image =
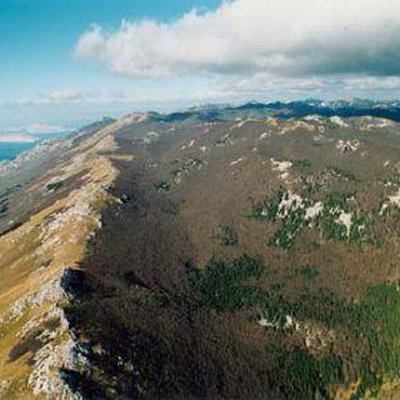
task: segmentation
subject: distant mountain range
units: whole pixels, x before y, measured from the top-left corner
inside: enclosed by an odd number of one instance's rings
[[[198,119],[204,122],[213,122],[230,120],[233,117],[249,117],[258,118],[266,116],[274,116],[282,119],[301,118],[305,116],[314,114],[326,117],[336,116],[347,117],[370,116],[390,119],[396,121],[400,121],[400,101],[395,100],[391,101],[378,101],[363,99],[326,101],[315,99],[308,99],[308,100],[285,102],[277,102],[265,103],[254,101],[239,106],[221,105],[208,105],[192,108],[186,111],[172,113],[167,115],[156,113],[151,113],[151,118],[156,121],[171,122],[177,122],[189,119]]]

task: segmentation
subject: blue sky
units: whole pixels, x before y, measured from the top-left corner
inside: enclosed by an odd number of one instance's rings
[[[41,126],[76,126],[104,115],[119,115],[128,111],[154,109],[169,110],[209,102],[240,102],[248,100],[289,100],[307,97],[334,98],[368,97],[377,98],[400,98],[400,2],[394,0],[259,0],[0,0],[0,130],[20,129],[29,133]]]
[[[81,34],[93,23],[112,28],[118,26],[123,19],[155,18],[165,21],[171,21],[194,7],[205,8],[214,8],[221,2],[214,0],[96,0],[0,0],[0,59],[7,61],[0,63],[0,74],[3,89],[0,94],[2,100],[13,94],[12,98],[35,94],[40,91],[57,90],[64,86],[85,85],[89,88],[97,85],[99,81],[104,84],[114,85],[107,80],[108,76],[104,71],[77,62],[72,56],[75,44]]]
[[[61,106],[48,104],[44,106],[23,104],[54,92],[66,90],[91,92],[104,91],[127,91],[131,93],[153,91],[157,88],[158,84],[147,80],[134,81],[114,74],[99,66],[80,62],[73,56],[74,48],[79,37],[90,25],[95,23],[110,29],[118,27],[123,19],[135,20],[143,18],[153,18],[167,22],[172,21],[194,7],[201,9],[214,9],[220,4],[220,0],[55,0],[0,0],[0,72],[1,85],[0,98],[0,129],[45,122],[55,124],[59,123],[72,124],[79,123],[81,119],[88,120],[104,113],[117,111],[110,104],[99,105],[99,112],[92,112],[91,107],[83,107],[89,114],[86,119],[74,106],[67,112],[60,111]],[[169,81],[162,84],[166,88],[175,82]],[[118,108],[129,109],[129,105]],[[147,107],[147,103],[143,101],[143,107]],[[37,113],[39,120],[34,120]],[[74,118],[73,112],[79,114]],[[47,121],[40,121],[41,117]]]

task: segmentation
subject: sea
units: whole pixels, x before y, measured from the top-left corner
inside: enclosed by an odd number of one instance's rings
[[[3,161],[11,160],[13,159],[21,153],[25,151],[29,150],[34,147],[37,143],[37,142],[28,143],[10,142],[12,143],[6,142],[0,142],[0,162]]]

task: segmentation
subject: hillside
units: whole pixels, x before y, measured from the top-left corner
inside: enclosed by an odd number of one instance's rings
[[[240,107],[207,108],[166,115],[154,113],[128,116],[117,121],[107,120],[55,144],[44,156],[23,165],[24,177],[13,169],[5,171],[0,186],[0,272],[0,398],[124,399],[128,398],[227,399],[237,398],[320,399],[397,398],[400,394],[400,308],[398,255],[400,250],[400,125],[393,120],[366,115],[379,108],[370,104],[353,105],[353,114],[343,116],[343,104],[329,106],[329,114],[308,109],[303,115],[282,115],[277,106],[263,107],[255,103]]]

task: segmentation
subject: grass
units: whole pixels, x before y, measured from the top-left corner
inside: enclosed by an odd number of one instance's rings
[[[6,315],[14,304],[25,296],[38,292],[53,280],[59,277],[65,265],[74,266],[84,257],[85,242],[97,226],[90,218],[92,215],[97,217],[97,210],[94,205],[98,199],[94,199],[88,219],[73,219],[67,223],[61,223],[55,235],[59,235],[60,243],[56,248],[50,246],[45,248],[46,239],[39,237],[42,230],[46,228],[48,222],[58,213],[62,212],[67,204],[77,204],[81,199],[85,189],[81,188],[73,191],[53,204],[32,215],[25,223],[0,238],[0,252],[2,256],[0,263],[0,274],[8,279],[0,279],[0,316]],[[0,324],[0,380],[7,380],[11,383],[9,389],[3,394],[5,398],[18,398],[29,399],[34,397],[32,389],[27,383],[28,378],[32,371],[33,366],[29,359],[32,351],[24,349],[29,343],[23,343],[23,339],[17,336],[30,321],[43,319],[55,309],[56,304],[45,299],[44,303],[32,305],[28,303],[20,317],[14,320]],[[89,170],[92,176],[92,182],[96,184],[94,189],[91,185],[90,190],[109,186],[114,176],[114,170],[109,162],[93,153],[93,157],[89,157],[82,163],[65,163],[72,168],[67,179]],[[47,190],[54,190],[60,186],[60,182],[47,186]],[[93,147],[89,145],[86,153],[94,152]],[[54,343],[62,339],[57,334],[54,338]],[[99,190],[99,196],[104,196],[103,192]],[[37,398],[42,398],[44,394],[40,394]],[[55,261],[49,263],[49,259]]]

